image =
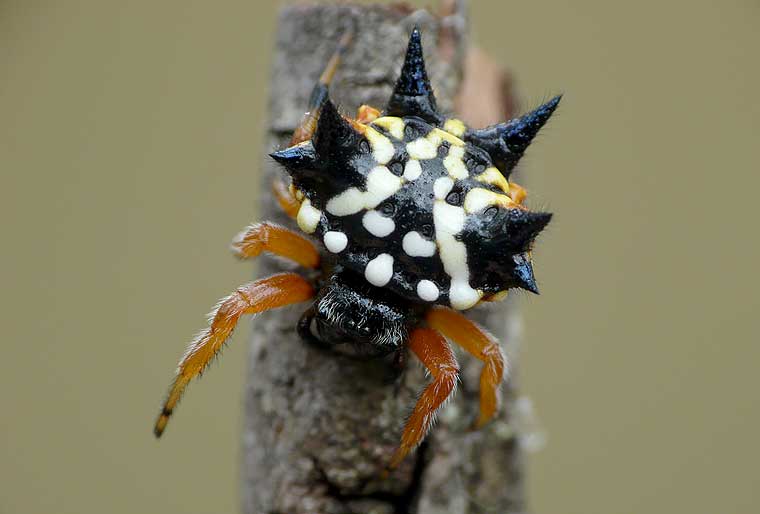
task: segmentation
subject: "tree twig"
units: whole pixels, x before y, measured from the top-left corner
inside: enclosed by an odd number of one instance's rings
[[[293,330],[304,305],[265,314],[256,320],[251,348],[245,410],[242,511],[255,514],[440,513],[516,513],[524,511],[523,474],[519,441],[508,419],[514,396],[515,353],[519,320],[510,301],[485,309],[477,309],[472,315],[500,339],[510,360],[510,381],[502,390],[504,401],[498,418],[481,431],[468,431],[477,411],[479,363],[462,355],[462,383],[453,401],[444,409],[425,444],[385,481],[379,475],[398,444],[403,423],[427,380],[416,361],[411,360],[401,380],[392,381],[389,365],[381,360],[359,360],[332,354],[303,343]],[[282,146],[302,116],[312,86],[343,31],[352,26],[356,31],[355,40],[338,72],[331,95],[348,114],[364,103],[383,107],[399,71],[410,28],[417,23],[422,31],[428,69],[442,111],[453,111],[455,95],[461,88],[469,93],[457,103],[466,119],[468,110],[476,123],[490,123],[503,119],[514,103],[504,87],[504,76],[468,57],[468,76],[475,78],[474,66],[485,73],[462,88],[466,43],[464,2],[449,2],[443,17],[401,6],[297,5],[284,8],[279,19],[271,83],[269,132],[265,151]],[[267,158],[264,167],[260,216],[287,225],[291,223],[278,209],[269,192],[274,175],[282,172]],[[259,265],[262,276],[282,269],[283,264],[269,258]]]

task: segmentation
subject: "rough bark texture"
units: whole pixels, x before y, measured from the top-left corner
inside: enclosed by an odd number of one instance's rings
[[[411,358],[402,377],[394,381],[388,363],[382,360],[358,360],[330,353],[303,343],[293,329],[306,304],[261,315],[255,322],[246,395],[243,466],[243,512],[256,514],[439,513],[524,513],[523,470],[518,432],[514,428],[514,376],[519,320],[510,301],[476,311],[471,314],[501,340],[510,364],[509,381],[502,389],[503,402],[498,418],[481,431],[468,431],[478,409],[479,361],[458,352],[463,381],[422,447],[385,481],[379,475],[398,444],[403,423],[427,380],[418,362]],[[362,103],[384,107],[398,73],[411,26],[420,25],[430,75],[442,111],[452,111],[464,68],[466,17],[461,3],[454,3],[443,18],[400,6],[297,5],[284,8],[279,19],[271,82],[269,133],[265,151],[283,145],[305,109],[311,88],[344,29],[353,25],[358,34],[335,79],[331,96],[350,114]],[[264,159],[260,217],[291,226],[268,193],[274,174],[281,173],[270,159]],[[484,94],[472,108],[474,116],[487,121],[489,111],[498,119],[511,109],[511,101]],[[260,263],[260,276],[283,269],[284,263],[268,258]],[[468,103],[464,98],[456,104],[466,110]]]

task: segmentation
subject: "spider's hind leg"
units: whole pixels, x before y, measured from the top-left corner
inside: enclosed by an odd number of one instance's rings
[[[419,328],[412,332],[408,344],[409,348],[420,360],[430,373],[433,379],[420,396],[404,428],[400,445],[391,460],[388,469],[392,469],[399,465],[408,453],[424,438],[433,422],[436,411],[451,394],[454,390],[457,382],[459,369],[454,355],[445,339],[436,330]]]
[[[498,344],[492,337],[470,320],[458,312],[444,307],[434,307],[427,313],[426,320],[429,326],[439,331],[446,337],[459,345],[466,351],[484,363],[480,378],[480,412],[474,428],[480,428],[493,417],[497,410],[499,401],[498,389],[503,377],[505,366],[505,359]]]

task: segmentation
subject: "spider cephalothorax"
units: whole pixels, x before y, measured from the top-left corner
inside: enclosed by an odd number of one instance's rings
[[[328,97],[327,86],[348,40],[343,40],[312,94],[310,109],[293,135],[290,146],[271,155],[291,176],[291,185],[274,184],[280,204],[304,232],[320,242],[320,251],[308,240],[286,228],[266,223],[253,225],[236,240],[235,247],[241,257],[253,257],[264,251],[287,257],[306,267],[322,270],[316,284],[292,273],[280,274],[245,285],[220,303],[210,326],[188,349],[155,430],[159,436],[189,379],[201,372],[229,335],[241,315],[314,298],[297,328],[304,338],[331,344],[349,341],[370,346],[377,354],[410,349],[430,371],[435,381],[424,392],[405,427],[401,445],[391,461],[393,467],[424,437],[435,411],[454,388],[458,367],[443,335],[485,363],[481,383],[480,426],[494,414],[505,362],[496,341],[460,313],[483,301],[499,300],[511,287],[537,292],[531,260],[533,241],[550,220],[551,214],[531,212],[523,204],[525,190],[508,179],[519,158],[558,105],[559,96],[519,118],[483,129],[469,129],[461,121],[440,114],[426,71],[418,29],[413,29],[399,79],[384,112],[362,105],[355,120],[342,116]]]

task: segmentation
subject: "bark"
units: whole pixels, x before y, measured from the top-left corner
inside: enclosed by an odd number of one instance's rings
[[[477,413],[480,362],[457,351],[463,379],[452,401],[443,410],[425,443],[384,481],[379,475],[398,444],[404,420],[427,380],[418,362],[411,357],[402,376],[393,381],[391,365],[383,360],[359,360],[330,353],[302,342],[293,329],[306,304],[261,315],[255,322],[245,399],[242,511],[255,514],[440,513],[516,513],[525,511],[521,447],[515,424],[514,376],[519,320],[511,300],[491,307],[475,309],[471,315],[499,338],[509,361],[509,379],[502,389],[502,405],[498,418],[478,432],[468,430]],[[479,56],[466,58],[466,17],[463,2],[449,2],[441,17],[401,6],[297,5],[283,9],[279,18],[271,81],[269,130],[265,151],[283,146],[304,111],[310,90],[343,31],[353,25],[358,33],[335,78],[330,94],[347,113],[365,103],[383,108],[399,72],[409,31],[415,23],[421,27],[428,69],[442,112],[453,111],[456,92],[467,91],[456,106],[479,125],[496,122],[512,112],[513,101],[503,74]],[[271,159],[265,157],[261,201],[261,218],[292,226],[268,192],[275,174],[282,173]],[[264,277],[288,265],[273,259],[262,259],[259,272]],[[464,68],[473,80],[461,85]]]

